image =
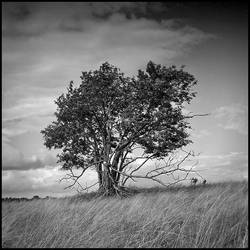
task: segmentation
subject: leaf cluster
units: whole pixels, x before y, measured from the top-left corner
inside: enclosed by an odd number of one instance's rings
[[[176,149],[186,145],[191,142],[188,138],[187,128],[190,127],[182,112],[184,102],[189,103],[196,94],[191,88],[197,83],[194,76],[184,71],[182,66],[179,70],[174,66],[168,67],[157,65],[150,61],[147,65],[146,71],[139,70],[137,77],[125,77],[123,73],[117,68],[106,62],[98,70],[86,72],[82,72],[80,85],[75,88],[73,82],[70,83],[66,94],[62,94],[55,102],[57,105],[57,111],[55,112],[56,120],[41,131],[45,140],[45,146],[49,148],[61,148],[63,152],[59,155],[59,162],[63,162],[63,168],[91,166],[94,162],[97,156],[102,156],[105,144],[109,144],[113,150],[125,148],[132,143],[141,146],[144,150],[144,154],[153,154],[157,158],[165,156]]]

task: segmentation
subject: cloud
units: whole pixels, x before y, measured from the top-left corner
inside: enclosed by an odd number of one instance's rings
[[[45,153],[38,157],[37,155],[33,155],[30,157],[25,157],[21,151],[19,150],[8,141],[4,140],[6,141],[2,141],[2,170],[6,171],[9,170],[16,170],[20,171],[32,169],[38,169],[57,165],[57,160],[54,154],[46,151]]]
[[[3,134],[10,137],[42,129],[50,119],[49,115],[53,113],[56,108],[54,101],[66,88],[71,79],[79,82],[81,71],[94,69],[99,67],[101,63],[107,61],[119,67],[127,74],[136,74],[138,69],[144,67],[150,59],[158,63],[165,63],[186,52],[194,45],[211,38],[211,35],[188,25],[175,25],[180,22],[172,19],[159,21],[142,17],[138,18],[132,15],[129,19],[124,13],[124,9],[144,13],[148,9],[148,5],[133,3],[92,3],[57,4],[49,3],[30,4],[6,3],[4,9],[4,21],[3,30],[14,33],[23,34],[23,38],[15,39],[7,34],[3,33],[3,89],[4,93],[3,104]],[[93,13],[100,15],[111,13],[103,19],[93,17]],[[38,31],[39,36],[31,36],[27,35]],[[160,9],[158,5],[154,5],[154,12]]]
[[[218,126],[219,126],[226,130],[233,130],[238,132],[239,133],[244,135],[248,134],[248,122],[247,124],[248,116],[248,110],[247,106],[240,103],[235,103],[230,105],[217,108],[214,113],[215,118],[219,120]]]
[[[248,155],[244,152],[231,152],[226,154],[206,155],[200,155],[195,158],[200,161],[198,165],[197,164],[196,170],[206,179],[211,182],[219,181],[234,180],[240,180],[245,179],[248,172]]]
[[[231,161],[236,159],[241,160],[246,160],[248,159],[248,155],[244,152],[231,152],[227,154],[220,154],[210,155],[206,155],[200,154],[199,156],[195,157],[200,160],[205,159],[207,159],[216,162],[218,164],[220,163],[218,162]]]
[[[10,37],[17,36],[21,37],[28,36],[38,36],[48,32],[55,32],[56,30],[67,31],[73,31],[80,32],[84,30],[84,22],[89,19],[100,20],[102,21],[108,18],[113,14],[118,13],[123,13],[128,17],[134,13],[140,16],[145,15],[149,12],[158,13],[162,12],[164,6],[160,3],[154,3],[150,4],[144,3],[122,2],[109,2],[79,3],[75,2],[76,3],[35,3],[37,4],[29,3],[5,3],[3,6],[3,15],[4,19],[3,26],[3,34]]]
[[[70,181],[64,181],[60,182],[60,179],[64,177],[66,173],[65,171],[59,171],[58,167],[54,167],[52,168],[32,169],[24,171],[13,171],[7,170],[2,173],[2,196],[11,196],[18,197],[22,196],[31,197],[34,195],[47,196],[45,195],[56,196],[62,196],[76,194],[76,190],[70,189],[65,190],[63,189],[73,183]],[[93,171],[87,171],[85,175],[82,178],[80,182],[83,187],[93,184],[97,181],[97,174]],[[75,174],[79,174],[79,173],[75,170]]]
[[[54,99],[55,98],[47,96],[49,97],[31,97],[19,100],[18,99],[18,103],[14,106],[9,108],[4,108],[3,111],[3,122],[9,122],[13,121],[17,122],[28,117],[32,116],[36,116],[47,115],[48,113],[52,113],[56,110],[56,106],[54,103]]]
[[[29,98],[18,100],[17,105],[7,108],[3,108],[2,113],[2,134],[6,137],[4,138],[10,137],[8,138],[18,135],[33,131],[40,131],[52,118],[53,114],[56,110],[56,106],[54,103],[55,98],[49,97],[42,97],[38,98],[30,97]]]
[[[55,168],[53,169],[35,169],[23,171],[4,171],[2,177],[2,195],[9,196],[15,193],[14,197],[15,196],[23,195],[27,193],[29,196],[38,195],[44,191],[52,191],[49,193],[58,193],[63,192],[63,185],[59,186],[58,179],[64,175]]]
[[[32,158],[30,159],[20,159],[22,160],[18,162],[14,162],[8,163],[8,162],[3,165],[3,170],[25,170],[32,169],[43,168],[44,166],[41,160],[36,158]]]
[[[131,63],[137,55],[139,63],[138,66],[142,66],[141,58],[143,55],[146,61],[152,58],[155,59],[159,56],[164,59],[168,58],[170,59],[180,54],[189,46],[199,43],[212,37],[211,35],[193,27],[186,25],[176,27],[177,20],[170,19],[159,22],[152,19],[131,17],[129,20],[124,13],[120,13],[115,11],[130,4],[113,5],[116,7],[107,7],[112,13],[109,17],[104,20],[96,19],[90,14],[92,10],[105,12],[105,8],[99,3],[95,3],[99,8],[94,5],[90,8],[88,4],[77,3],[73,4],[61,4],[44,3],[38,7],[31,4],[29,8],[33,8],[32,13],[23,23],[13,21],[10,17],[3,19],[7,21],[6,29],[9,33],[12,28],[14,34],[19,29],[19,33],[28,34],[33,32],[40,33],[40,36],[28,37],[17,40],[5,35],[3,37],[3,57],[4,65],[3,69],[5,73],[16,71],[14,66],[18,67],[19,74],[24,74],[26,78],[26,82],[29,82],[29,74],[43,70],[49,73],[52,71],[60,70],[60,74],[57,71],[57,77],[65,71],[62,67],[70,68],[77,64],[80,66],[91,65],[93,62],[97,64],[108,59],[118,58],[120,62],[124,61],[124,55],[127,59],[125,65]],[[32,79],[46,84],[47,83],[36,75]],[[25,62],[20,65],[20,61]]]
[[[66,20],[70,20],[75,25],[71,27],[75,29],[80,21],[88,19],[99,19],[104,20],[110,17],[110,15],[117,13],[123,13],[128,19],[133,15],[137,17],[137,18],[144,17],[151,19],[159,18],[159,15],[166,12],[169,8],[168,6],[160,2],[104,2],[87,2],[83,3],[79,2],[69,3],[66,2],[62,3],[45,3],[3,3],[3,30],[5,35],[20,35],[24,34],[29,35],[39,34],[40,31],[47,32],[52,29],[59,28],[61,24],[64,25]],[[32,29],[28,29],[27,25]]]
[[[20,160],[23,156],[21,152],[10,144],[9,141],[10,140],[2,140],[2,166],[4,167],[5,164],[7,164],[11,163],[12,160],[16,161]]]
[[[196,138],[201,138],[209,136],[212,134],[209,130],[205,129],[200,129],[202,130],[195,131],[191,131],[191,137]]]

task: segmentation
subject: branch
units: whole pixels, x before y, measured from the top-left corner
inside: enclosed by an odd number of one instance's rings
[[[191,118],[199,116],[207,116],[212,114],[210,113],[206,113],[208,114],[197,114],[189,116],[184,116],[184,118]]]
[[[180,168],[180,166],[191,154],[192,156],[192,151],[191,151],[187,153],[187,154],[181,161],[173,163],[172,162],[174,158],[170,157],[168,161],[166,161],[172,163],[169,165],[167,164],[161,167],[157,167],[156,169],[150,171],[145,175],[134,175],[133,173],[138,170],[144,165],[146,161],[150,159],[150,157],[147,159],[135,169],[131,172],[127,173],[111,168],[115,171],[121,174],[125,179],[123,177],[122,184],[124,185],[128,179],[133,179],[131,180],[135,181],[134,178],[139,178],[150,179],[159,183],[165,186],[166,186],[162,181],[157,178],[158,177],[162,175],[172,175],[176,181],[176,182],[169,184],[168,185],[172,185],[184,180],[186,180],[187,176],[191,173],[195,173],[198,174],[202,179],[203,177],[199,174],[196,172],[198,171],[193,170],[193,167],[198,164],[198,161],[189,168],[191,169]],[[186,175],[181,179],[179,179],[179,177],[176,179],[173,174],[177,172],[179,172],[177,171],[186,173]],[[175,167],[176,168],[172,169],[174,165]],[[153,174],[152,175],[153,172],[157,172]]]
[[[69,177],[64,177],[59,180],[61,182],[63,180],[73,179],[74,180],[73,184],[70,185],[64,188],[65,190],[74,186],[76,183],[81,186],[81,185],[78,181],[81,176],[83,175],[87,168],[86,168],[82,170],[81,174],[77,176],[77,175],[74,174],[72,169],[70,169],[71,175],[69,174],[65,175]]]
[[[94,186],[100,182],[97,182],[89,186],[87,186],[84,188],[82,188],[82,187],[81,185],[82,190],[81,188],[81,191],[89,190],[88,189]],[[79,184],[79,183],[78,182],[78,184]],[[79,191],[78,190],[78,192],[79,192]]]
[[[122,169],[123,169],[128,165],[139,159],[144,159],[148,160],[151,156],[149,157],[138,157],[134,158],[130,161],[123,165]],[[129,159],[131,159],[130,157]]]
[[[133,175],[131,174],[139,170],[148,160],[154,156],[154,154],[150,155],[152,156],[146,157],[137,157],[135,160],[142,158],[146,158],[137,168],[130,172],[131,177]],[[127,177],[126,179],[125,177],[124,184],[125,184],[127,180],[129,177]],[[126,165],[125,163],[124,168]]]
[[[163,185],[164,186],[168,186],[174,184],[174,183],[169,184],[167,185],[163,183],[163,182],[156,178],[154,177],[158,177],[160,175],[166,174],[167,172],[163,172],[157,175],[153,176],[149,176],[135,175],[126,174],[126,173],[116,170],[112,168],[115,172],[116,171],[122,175],[127,177],[123,183],[124,185],[128,178],[129,179],[137,178],[146,179],[150,179],[159,183]],[[185,180],[188,175],[191,172],[195,172],[196,174],[196,171],[192,170],[180,169],[182,170],[178,169],[179,170],[175,169],[176,170],[168,171],[169,174],[170,173],[176,171],[183,171],[187,173],[185,177],[182,179],[177,182]],[[176,181],[175,183],[177,183]]]

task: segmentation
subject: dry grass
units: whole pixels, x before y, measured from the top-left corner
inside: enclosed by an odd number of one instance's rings
[[[179,247],[248,247],[248,182],[231,182],[227,183],[214,184],[193,188],[173,188],[168,191],[161,189],[140,190],[131,197],[123,199],[115,198],[105,198],[87,199],[79,197],[50,200],[37,200],[26,202],[2,202],[2,247],[37,247],[41,248],[46,247],[52,248],[63,247],[79,247],[83,248],[92,247],[168,247],[172,248]]]

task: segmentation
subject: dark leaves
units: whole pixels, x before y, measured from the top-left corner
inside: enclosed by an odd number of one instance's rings
[[[60,161],[65,163],[64,167],[80,166],[89,162],[86,158],[92,159],[103,154],[104,143],[109,143],[111,148],[115,149],[119,143],[123,143],[132,141],[144,147],[146,153],[155,153],[155,157],[160,157],[191,142],[187,139],[188,135],[186,131],[188,124],[184,119],[181,110],[184,102],[189,103],[196,94],[191,88],[197,83],[194,76],[184,71],[182,66],[179,70],[174,65],[168,68],[155,64],[150,61],[147,65],[146,72],[139,70],[136,78],[124,77],[120,70],[106,62],[98,70],[86,72],[82,72],[80,87],[75,87],[71,81],[66,93],[59,96],[55,103],[57,104],[56,121],[40,132],[44,135],[45,147],[52,148],[63,148],[64,150],[60,156]],[[85,160],[78,155],[85,155]]]

